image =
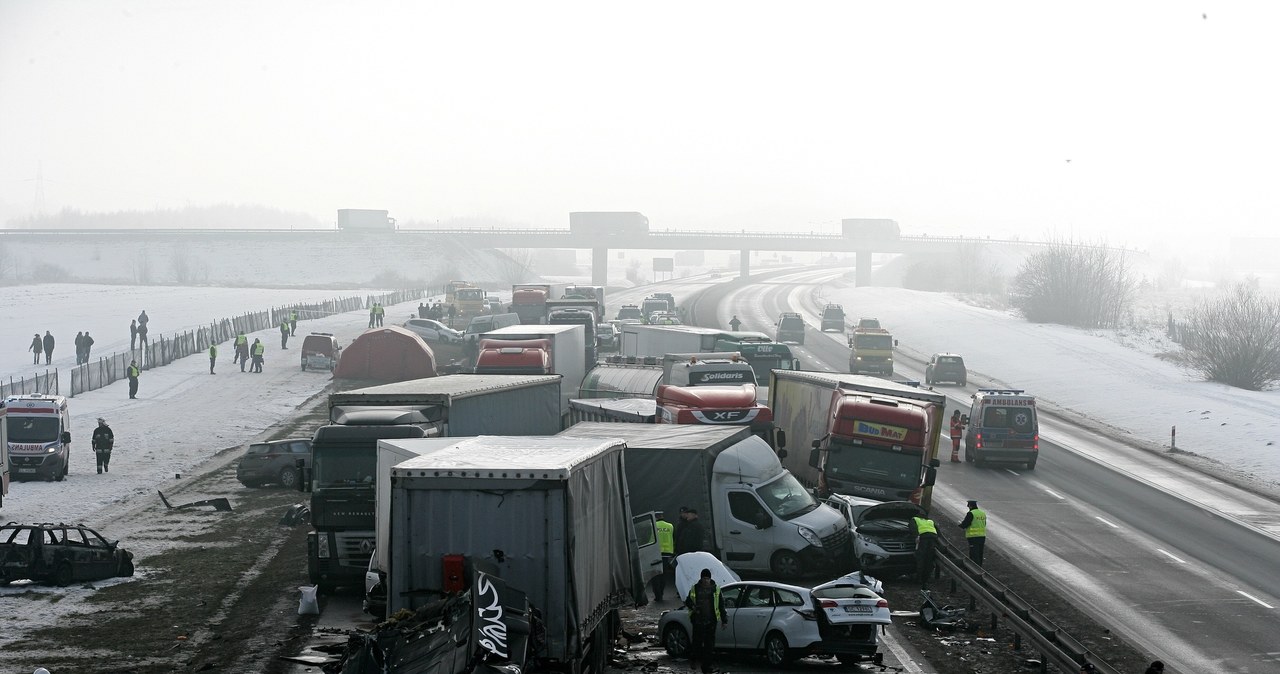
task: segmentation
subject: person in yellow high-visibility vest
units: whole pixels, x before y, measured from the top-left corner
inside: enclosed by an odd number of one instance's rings
[[[650,581],[656,602],[663,602],[665,591],[669,575],[674,575],[674,568],[672,564],[674,557],[674,525],[664,520],[663,513],[657,513],[656,528],[656,534],[662,558],[662,571]]]
[[[966,502],[969,510],[958,526],[965,530],[965,535],[969,548],[969,559],[981,567],[983,561],[986,535],[987,519],[987,513],[980,509],[976,500],[971,499]]]
[[[936,553],[937,531],[935,524],[930,518],[912,517],[910,531],[917,536],[915,555],[917,564],[917,569],[922,589],[928,589],[929,578],[933,573]]]

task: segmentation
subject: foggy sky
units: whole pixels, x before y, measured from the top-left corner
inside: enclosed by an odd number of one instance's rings
[[[386,208],[401,222],[475,216],[564,228],[571,210],[640,210],[655,227],[836,231],[841,217],[894,217],[906,233],[1088,237],[1147,248],[1200,235],[1272,234],[1276,229],[1280,108],[1273,70],[1280,61],[1280,5],[1268,2],[887,3],[461,3],[0,0],[0,220],[68,208],[92,211],[252,203],[313,214],[327,224],[338,208]]]

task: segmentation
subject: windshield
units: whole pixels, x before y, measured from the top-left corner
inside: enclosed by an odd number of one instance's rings
[[[779,518],[783,520],[790,520],[817,508],[818,504],[793,475],[785,473],[778,479],[757,489],[756,492],[767,507]]]
[[[633,307],[625,307],[618,311],[617,319],[642,319],[642,314],[639,308]]]
[[[963,363],[962,359],[958,357],[939,357],[937,362],[940,364],[951,365],[962,365]]]
[[[855,346],[860,349],[883,350],[888,350],[892,349],[891,338],[889,335],[876,334],[878,335],[855,335]]]
[[[873,448],[863,445],[854,445],[832,441],[827,459],[826,471],[830,478],[844,481],[904,488],[919,487],[922,462],[921,455],[913,455]]]
[[[457,295],[458,299],[471,300],[477,300],[485,298],[485,292],[483,289],[475,288],[466,288],[457,290]]]
[[[315,488],[364,486],[373,487],[376,470],[376,453],[370,448],[345,448],[317,446],[313,450],[313,476]]]
[[[797,317],[788,317],[781,319],[780,324],[781,328],[789,330],[796,330],[803,329],[803,322],[801,318]]]
[[[42,443],[56,441],[59,436],[59,419],[55,416],[28,417],[16,416],[10,416],[7,421],[8,429],[8,441],[12,443]]]

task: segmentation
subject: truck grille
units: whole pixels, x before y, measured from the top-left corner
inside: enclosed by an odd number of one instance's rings
[[[358,534],[346,533],[336,533],[338,561],[340,565],[361,568],[366,568],[370,558],[374,541],[374,536],[362,532]]]

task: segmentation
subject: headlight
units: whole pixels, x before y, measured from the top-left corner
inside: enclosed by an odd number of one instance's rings
[[[317,553],[317,557],[321,559],[327,559],[330,557],[329,538],[329,532],[318,532],[316,536]]]
[[[891,363],[893,360],[893,358],[892,357],[888,357],[887,356],[886,361]]]
[[[798,527],[798,533],[811,545],[815,547],[823,547],[821,539],[810,529],[806,527]]]
[[[861,356],[856,356],[856,360],[860,361],[864,358]]]
[[[56,452],[56,446],[51,446],[46,449],[46,454],[51,454]]]

